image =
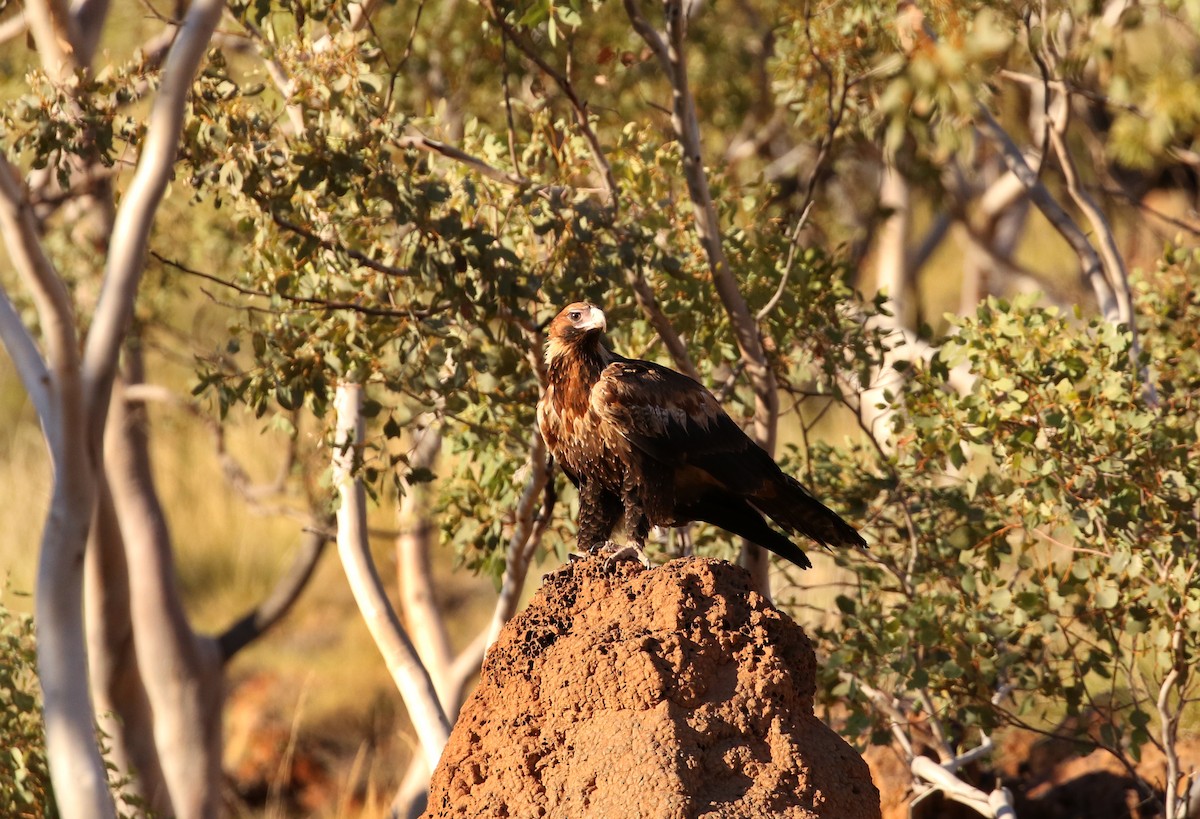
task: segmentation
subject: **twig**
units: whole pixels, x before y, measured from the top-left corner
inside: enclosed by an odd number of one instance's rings
[[[407,135],[397,139],[395,144],[404,149],[411,149],[437,154],[456,161],[477,171],[482,175],[500,182],[521,187],[528,187],[532,185],[532,181],[518,173],[503,171],[474,156],[446,143],[420,135]],[[512,160],[516,168],[516,157],[513,153]]]
[[[310,240],[327,250],[337,253],[344,253],[350,258],[370,269],[391,276],[409,278],[414,275],[411,270],[384,264],[373,259],[360,251],[340,245],[333,241],[319,236],[308,229],[287,219],[271,209],[269,213],[272,220],[277,226]]]
[[[187,266],[151,250],[148,255],[161,263],[187,274],[213,282],[243,295],[271,300],[277,298],[291,303],[318,307],[325,310],[345,310],[371,316],[417,319],[427,318],[448,309],[450,305],[435,305],[427,309],[407,309],[372,307],[358,303],[312,297],[298,296],[275,292],[260,291]]]

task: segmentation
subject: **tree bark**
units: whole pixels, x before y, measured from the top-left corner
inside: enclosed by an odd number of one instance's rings
[[[195,635],[187,620],[178,591],[171,539],[153,482],[144,407],[124,402],[120,387],[114,390],[114,414],[108,425],[105,454],[108,479],[124,539],[129,570],[129,606],[141,675],[154,717],[153,734],[172,813],[180,819],[198,819],[217,816],[219,804],[221,738],[222,662],[214,641]],[[140,355],[131,348],[127,354],[134,382],[140,380]]]

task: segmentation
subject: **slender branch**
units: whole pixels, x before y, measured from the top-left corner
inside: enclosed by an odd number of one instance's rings
[[[815,201],[809,197],[790,235],[788,254],[775,292],[765,305],[756,313],[756,320],[762,322],[771,314],[781,301],[785,293],[799,248],[799,241]]]
[[[1089,220],[1100,246],[1099,254],[1102,261],[1110,289],[1115,293],[1117,320],[1125,325],[1130,335],[1130,358],[1133,369],[1143,383],[1146,399],[1152,404],[1157,402],[1156,391],[1147,371],[1140,363],[1140,340],[1133,312],[1133,301],[1126,268],[1107,217],[1088,192],[1082,187],[1073,158],[1066,144],[1066,133],[1070,111],[1068,98],[1061,95],[1051,107],[1049,126],[1050,139],[1058,159],[1070,197]]]
[[[84,398],[93,446],[98,446],[106,420],[119,349],[131,317],[135,295],[142,275],[147,241],[154,216],[171,176],[176,157],[188,93],[224,5],[223,0],[194,0],[167,59],[160,92],[153,105],[138,167],[124,195],[115,221],[102,289],[83,353]]]
[[[723,248],[718,219],[704,166],[695,101],[689,86],[685,49],[687,18],[680,0],[666,0],[664,5],[668,29],[667,41],[643,18],[635,0],[624,0],[624,8],[635,30],[655,53],[671,85],[673,97],[672,123],[682,154],[684,173],[693,207],[693,217],[697,235],[706,255],[714,286],[729,318],[755,397],[754,438],[769,454],[774,452],[779,407],[774,373],[770,366],[756,322],[740,290]],[[760,591],[769,595],[768,565],[766,554],[761,548],[744,543],[741,561],[751,572]]]
[[[722,303],[731,320],[738,345],[754,390],[756,399],[755,438],[768,452],[773,451],[778,404],[773,375],[755,321],[741,293],[724,251],[719,230],[719,222],[702,160],[698,119],[688,80],[684,46],[686,19],[679,0],[668,0],[666,5],[670,39],[669,47],[642,16],[634,0],[625,0],[625,9],[635,29],[659,57],[673,90],[673,126],[683,154],[684,172],[693,206],[696,231],[707,256],[710,272]]]
[[[482,175],[500,182],[521,187],[527,187],[533,184],[529,179],[516,172],[503,171],[478,158],[444,142],[417,134],[399,137],[395,144],[404,149],[412,149],[440,155],[460,163],[478,172]]]
[[[24,11],[26,23],[41,59],[42,65],[53,80],[63,83],[79,67],[74,54],[78,33],[66,0],[40,0],[25,4]]]
[[[988,136],[1000,150],[1006,165],[1028,190],[1031,199],[1047,219],[1074,250],[1079,258],[1083,277],[1092,287],[1102,312],[1109,320],[1118,319],[1118,308],[1116,295],[1104,275],[1102,261],[1076,223],[1051,195],[1028,164],[1017,145],[989,111],[981,107],[977,110],[980,131]]]
[[[360,251],[340,245],[332,240],[321,237],[305,227],[293,222],[271,210],[269,214],[274,224],[304,238],[314,242],[323,248],[330,251],[344,253],[350,258],[370,269],[391,276],[407,278],[414,276],[412,271],[378,262]]]
[[[905,266],[910,275],[915,276],[930,259],[949,233],[949,228],[954,224],[955,218],[951,213],[943,212],[938,214],[924,236],[907,255]]]
[[[362,388],[358,384],[342,383],[336,388],[335,405],[337,425],[332,464],[335,484],[340,500],[337,516],[338,528],[337,538],[338,550],[350,586],[363,617],[407,707],[426,758],[434,768],[448,739],[450,726],[429,675],[387,598],[370,551],[366,528],[366,496],[362,482],[354,476],[355,465],[363,443]]]
[[[110,0],[76,0],[71,7],[71,17],[76,34],[73,42],[76,60],[80,66],[90,66],[101,38],[110,5]]]
[[[1014,817],[1012,798],[1005,789],[998,788],[990,793],[986,793],[964,782],[928,757],[918,755],[910,763],[912,773],[920,779],[932,784],[948,798],[973,809],[982,815],[999,819]]]
[[[320,530],[308,529],[287,571],[277,582],[268,596],[222,632],[216,639],[222,663],[226,664],[241,650],[255,641],[284,617],[299,598],[312,576],[330,538],[326,530],[331,529],[333,524],[332,520],[327,520]]]
[[[28,21],[23,10],[18,10],[16,13],[0,23],[0,44],[26,34],[28,30]]]
[[[821,56],[814,43],[811,30],[811,4],[805,4],[805,32],[811,55],[824,72],[827,79],[827,126],[818,144],[817,152],[805,190],[805,196],[800,215],[791,233],[788,254],[775,294],[757,313],[756,318],[760,323],[766,319],[782,299],[799,249],[799,241],[815,201],[815,195],[818,182],[831,155],[831,150],[845,114],[848,94],[853,82],[843,81],[840,92],[835,94],[836,76],[833,70]]]
[[[46,420],[53,417],[54,410],[51,400],[51,375],[39,350],[4,289],[0,286],[0,341],[5,347],[39,417],[45,426]]]
[[[1178,787],[1181,769],[1177,746],[1180,709],[1171,709],[1170,698],[1186,674],[1186,653],[1183,649],[1183,620],[1180,616],[1176,622],[1171,641],[1172,667],[1161,683],[1156,705],[1161,725],[1162,748],[1166,762],[1166,785],[1165,789],[1166,819],[1177,819],[1180,815],[1181,801]]]
[[[37,311],[45,346],[45,359],[51,378],[44,389],[56,394],[57,402],[43,401],[41,407],[49,412],[40,418],[52,453],[62,447],[62,419],[57,417],[67,396],[64,391],[73,391],[74,378],[78,370],[78,354],[73,307],[65,285],[40,242],[38,226],[16,171],[4,158],[0,156],[0,226],[10,259],[30,292]],[[19,340],[16,349],[10,351],[16,362],[18,357],[27,358],[30,352]],[[26,374],[40,378],[42,374],[31,371],[21,373],[23,378]],[[36,389],[26,382],[32,398]]]
[[[430,487],[426,484],[411,484],[406,482],[398,510],[398,534],[396,538],[397,575],[401,613],[414,641],[418,653],[433,679],[440,701],[448,714],[452,711],[447,688],[452,651],[444,619],[433,597],[434,582],[430,557],[431,550],[436,541],[436,525]],[[410,467],[432,469],[440,452],[443,434],[435,422],[414,434],[414,445],[407,459]]]
[[[429,310],[422,310],[374,307],[360,303],[311,297],[298,296],[258,290],[244,286],[232,281],[190,267],[161,255],[156,251],[150,250],[148,255],[163,264],[187,274],[213,282],[243,295],[259,298],[270,299],[278,298],[290,303],[313,306],[326,310],[346,310],[369,316],[401,318],[405,319],[424,318],[444,309],[435,307]]]
[[[872,702],[876,708],[889,718],[893,735],[903,751],[907,760],[911,761],[915,755],[914,749],[911,741],[901,726],[906,726],[910,725],[908,715],[904,709],[902,701],[885,693],[846,671],[838,671],[839,678],[862,691]]]
[[[304,135],[307,129],[302,107],[292,99],[295,93],[295,83],[279,60],[269,55],[271,51],[266,39],[258,29],[246,19],[240,17],[238,21],[256,44],[265,69],[283,99],[285,114],[294,135],[298,137]]]

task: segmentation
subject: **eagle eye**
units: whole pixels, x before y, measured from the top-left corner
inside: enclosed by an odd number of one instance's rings
[[[571,311],[568,315],[569,319],[574,322],[579,320],[581,315],[580,311]]]

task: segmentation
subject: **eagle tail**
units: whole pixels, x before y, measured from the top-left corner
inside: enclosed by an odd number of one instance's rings
[[[815,498],[797,481],[781,472],[782,482],[773,482],[772,489],[750,498],[751,505],[788,531],[803,534],[824,547],[847,546],[866,548],[866,543],[856,529]]]
[[[691,517],[717,526],[767,549],[802,568],[811,568],[812,564],[805,552],[784,535],[770,527],[760,513],[743,500],[733,501],[729,498],[708,498],[701,507],[691,511]]]

